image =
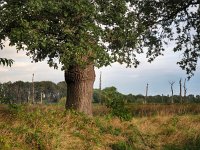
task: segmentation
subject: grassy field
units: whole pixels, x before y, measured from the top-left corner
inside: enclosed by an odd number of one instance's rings
[[[132,112],[133,116],[142,117],[162,116],[177,115],[196,115],[200,114],[200,104],[191,103],[185,104],[129,104],[127,105],[128,109]]]
[[[88,117],[82,114],[72,111],[65,111],[63,106],[54,105],[18,106],[12,106],[0,105],[0,149],[5,150],[27,150],[31,149],[40,150],[85,150],[107,150],[111,149],[116,150],[191,150],[200,150],[200,115],[199,113],[200,105],[156,105],[152,104],[150,105],[132,105],[128,107],[134,115],[131,121],[123,121],[109,115],[109,110],[103,106],[95,105],[94,108],[94,117]]]

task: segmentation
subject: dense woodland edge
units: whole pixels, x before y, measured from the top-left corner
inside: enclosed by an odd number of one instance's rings
[[[65,81],[58,82],[57,84],[51,81],[29,82],[20,81],[12,82],[8,81],[10,82],[0,83],[0,103],[6,103],[4,104],[13,103],[33,103],[31,102],[40,103],[55,103],[59,102],[61,98],[66,97],[67,93],[67,87]],[[101,90],[97,89],[94,89],[93,94],[93,103],[106,103],[109,101],[113,101],[118,100],[122,101],[126,103],[163,103],[167,104],[168,103],[172,103],[172,99],[173,99],[173,103],[200,103],[200,95],[196,95],[190,94],[186,96],[174,95],[173,96],[169,95],[157,95],[151,96],[139,94],[135,95],[131,94],[126,95],[119,92],[118,92],[116,87],[112,86],[113,87],[107,87]]]

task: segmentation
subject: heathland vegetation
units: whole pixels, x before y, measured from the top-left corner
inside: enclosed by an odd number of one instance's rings
[[[4,49],[7,40],[10,46],[15,46],[17,51],[22,50],[35,62],[46,60],[50,67],[58,68],[58,62],[64,71],[65,81],[57,84],[50,82],[39,82],[25,83],[21,81],[15,82],[2,83],[0,90],[0,138],[0,149],[31,149],[46,150],[87,149],[142,150],[156,149],[171,150],[200,150],[200,131],[199,96],[190,95],[182,97],[182,93],[178,96],[173,95],[173,82],[169,82],[171,86],[172,96],[124,95],[120,93],[113,87],[93,91],[93,85],[95,78],[94,67],[108,66],[115,62],[125,64],[129,67],[137,67],[140,63],[137,58],[138,54],[145,53],[149,63],[162,54],[166,47],[173,47],[173,52],[181,52],[181,58],[178,63],[181,68],[185,70],[189,78],[194,75],[200,54],[200,5],[200,0],[194,0],[177,1],[165,0],[79,0],[74,1],[40,0],[0,0],[0,48]],[[13,63],[13,59],[0,58],[0,65],[9,66]],[[180,80],[180,92],[183,85]],[[63,95],[68,98],[62,99]]]
[[[79,149],[81,150],[92,149],[135,150],[157,149],[170,150],[198,150],[200,147],[200,105],[198,96],[187,96],[185,100],[180,102],[180,96],[175,96],[173,105],[171,102],[171,97],[165,96],[149,96],[144,104],[145,96],[141,95],[126,95],[122,94],[114,87],[110,87],[106,88],[101,91],[95,89],[93,95],[93,117],[71,110],[65,110],[64,108],[66,97],[60,97],[66,89],[62,90],[61,86],[64,82],[56,84],[52,82],[36,82],[35,86],[39,85],[40,89],[35,88],[35,103],[32,102],[31,91],[29,101],[21,99],[24,95],[16,99],[17,95],[26,94],[25,89],[29,90],[31,88],[24,87],[21,80],[20,82],[8,83],[12,88],[8,97],[5,93],[7,83],[1,87],[0,123],[0,149],[38,149],[47,150],[56,149],[60,150],[71,149]],[[41,104],[40,92],[46,93]],[[56,92],[57,98],[52,100],[55,96],[50,97],[47,95],[54,95]],[[32,83],[23,83],[32,87]],[[20,89],[18,89],[17,83],[20,83]],[[39,91],[43,88],[49,91]],[[13,91],[23,91],[21,92],[15,92]]]
[[[194,74],[199,56],[200,39],[199,20],[200,17],[199,0],[191,0],[180,1],[146,0],[141,1],[133,0],[111,0],[107,1],[95,0],[61,1],[50,0],[46,1],[40,0],[19,1],[1,0],[0,3],[0,48],[4,49],[6,41],[11,46],[15,46],[16,50],[25,50],[27,55],[35,62],[46,60],[50,67],[58,68],[58,62],[64,71],[65,82],[67,83],[67,101],[65,107],[68,109],[74,109],[85,114],[92,115],[92,90],[95,77],[95,72],[94,67],[108,66],[115,62],[128,65],[126,67],[137,67],[140,63],[137,57],[140,53],[145,53],[149,62],[152,62],[157,56],[163,55],[163,51],[168,47],[172,47],[174,52],[182,52],[181,58],[178,63],[181,68],[185,70],[189,78]],[[13,63],[12,59],[0,58],[0,64],[9,65]]]
[[[115,117],[111,114],[109,109],[103,105],[94,104],[94,116],[92,117],[74,111],[64,110],[62,103],[55,105],[43,105],[39,104],[35,105],[0,105],[0,149],[5,150],[15,149],[18,150],[32,149],[51,150],[55,149],[62,150],[70,149],[74,150],[77,149],[84,150],[88,149],[99,150],[109,149],[118,150],[184,150],[198,150],[200,147],[200,114],[199,116],[200,106],[188,104],[182,105],[174,105],[138,104],[129,106],[129,110],[131,110],[133,114],[132,118],[128,121],[122,120],[117,117]]]

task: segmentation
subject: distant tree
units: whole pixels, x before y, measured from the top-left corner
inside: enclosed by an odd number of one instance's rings
[[[145,96],[141,94],[137,94],[139,95],[136,95],[137,102],[139,103],[143,103],[145,99]]]
[[[182,79],[180,79],[179,82],[180,92],[179,97],[180,95],[180,103],[182,103],[183,102],[182,97]]]
[[[4,87],[4,89],[6,92],[6,97],[8,100],[13,102],[14,103],[27,103],[28,93],[29,86],[28,82],[18,81],[12,83],[11,82],[3,83]]]
[[[34,72],[32,75],[32,104],[36,103],[35,102],[35,84],[34,81],[35,83],[34,78]]]
[[[24,92],[25,95],[24,96],[24,103],[30,103],[31,99],[31,83],[27,82],[24,82],[24,89],[25,87]]]
[[[169,80],[169,82],[171,90],[172,95],[171,98],[171,103],[175,103],[174,102],[173,96],[175,95],[172,94],[174,94],[173,87],[173,86],[175,82],[173,81],[170,82]]]
[[[66,82],[64,81],[57,83],[57,87],[59,92],[59,96],[60,98],[68,96],[67,95],[67,89]]]
[[[196,100],[199,104],[200,102],[200,95],[196,95]]]
[[[103,104],[102,103],[101,99],[102,85],[102,72],[100,72],[99,83],[99,103]]]
[[[13,103],[14,97],[13,93],[14,89],[12,83],[13,82],[8,81],[10,82],[2,83],[1,86],[1,96],[0,96],[3,101],[3,103],[8,103],[6,104],[10,103]]]
[[[96,103],[101,103],[101,98],[100,94],[101,94],[99,91],[99,89],[94,89],[93,92],[93,102]]]
[[[145,99],[144,103],[146,104],[147,103],[147,99],[148,93],[149,84],[147,82],[145,93]]]
[[[180,103],[180,95],[173,95],[173,102],[176,103]]]
[[[4,93],[4,88],[2,83],[0,83],[0,103],[4,103],[1,101],[3,101]]]
[[[152,96],[150,100],[152,101],[150,102],[157,103],[161,103],[162,101],[162,97],[159,95],[154,95],[156,96]]]
[[[62,69],[65,70],[65,79],[68,85],[67,92],[68,90],[66,108],[72,108],[90,115],[92,114],[92,90],[95,77],[94,66],[100,67],[109,65],[114,62],[125,63],[128,67],[132,66],[136,67],[140,63],[136,58],[137,54],[145,51],[149,62],[152,62],[157,56],[162,55],[163,47],[171,41],[175,41],[174,52],[183,51],[183,57],[178,63],[182,69],[185,69],[187,73],[191,76],[195,70],[200,53],[200,33],[199,22],[200,15],[199,0],[171,1],[173,0],[76,0],[72,1],[42,0],[0,0],[0,47],[3,48],[3,40],[9,39],[11,46],[15,45],[19,51],[21,49],[27,50],[27,54],[36,62],[48,59],[48,64],[53,67],[57,68],[57,58],[62,65]]]
[[[129,94],[125,96],[125,100],[126,99],[128,103],[135,103],[137,99],[136,100],[136,96],[132,94]]]
[[[41,82],[35,82],[35,96],[37,101],[40,101],[41,99],[41,93],[43,93],[44,100],[47,102],[57,102],[60,97],[59,92],[60,94],[58,86],[54,83],[50,81],[43,81]]]
[[[195,96],[193,94],[189,94],[187,97],[189,103],[190,102],[191,104],[191,102],[195,102]]]
[[[22,81],[17,81],[13,83],[13,85],[14,89],[12,90],[15,90],[16,99],[16,103],[22,103],[23,101],[24,95],[23,97],[24,92],[23,89],[24,89],[23,85],[24,87],[24,82]]]
[[[186,96],[187,92],[186,84],[186,80],[185,78],[183,87],[184,89],[184,99],[186,102],[186,98],[187,94]]]

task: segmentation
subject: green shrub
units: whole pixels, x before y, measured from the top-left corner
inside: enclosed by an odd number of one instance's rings
[[[119,117],[121,120],[125,120],[127,121],[131,119],[132,117],[131,113],[129,112],[127,108],[125,108],[125,102],[124,98],[125,99],[123,94],[119,93],[115,87],[108,87],[110,88],[105,88],[102,92],[102,99],[107,107],[111,109],[111,115]]]
[[[18,114],[24,110],[24,107],[22,105],[14,104],[9,104],[8,107],[9,107],[9,111],[13,114]]]
[[[117,143],[111,145],[112,150],[133,150],[131,146],[124,141],[121,141]]]
[[[125,120],[126,121],[131,120],[132,116],[131,114],[125,106],[125,102],[121,98],[120,96],[116,97],[115,97],[106,103],[106,106],[109,108],[111,108],[111,115],[119,117],[121,120]]]

